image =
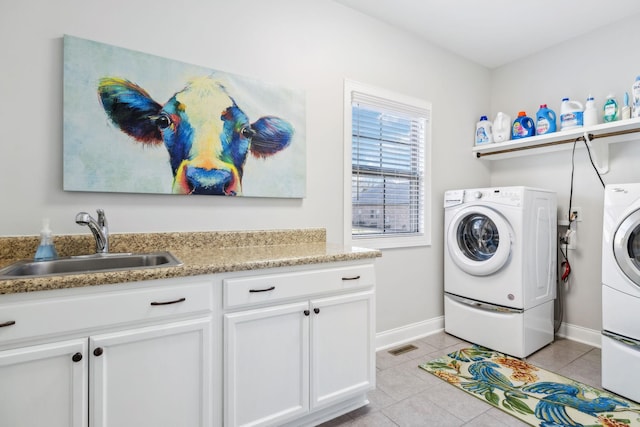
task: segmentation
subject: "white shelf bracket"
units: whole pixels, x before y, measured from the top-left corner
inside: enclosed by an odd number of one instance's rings
[[[594,163],[597,170],[601,175],[609,172],[609,144],[605,141],[601,141],[597,143],[594,141],[595,139],[594,135],[584,131],[584,140],[589,147],[591,152]]]

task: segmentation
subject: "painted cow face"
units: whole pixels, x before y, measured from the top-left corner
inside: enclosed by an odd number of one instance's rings
[[[289,146],[293,133],[293,127],[286,121],[274,116],[265,116],[252,123],[229,95],[222,84],[210,77],[203,77],[192,80],[187,86],[162,105],[153,100],[146,91],[132,82],[120,78],[106,77],[99,82],[98,93],[105,111],[115,125],[138,142],[154,145],[163,143],[168,151],[174,179],[172,192],[182,194],[241,195],[245,161],[249,152],[258,157],[268,157]]]

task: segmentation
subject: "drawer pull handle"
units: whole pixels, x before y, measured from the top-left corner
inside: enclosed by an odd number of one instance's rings
[[[359,275],[355,276],[349,277],[343,277],[342,280],[344,281],[357,280],[361,278],[361,276]]]
[[[186,298],[183,297],[175,300],[163,302],[155,302],[155,301],[150,303],[151,306],[158,306],[174,304],[186,301]]]
[[[271,286],[271,287],[263,289],[250,289],[249,292],[252,293],[266,292],[275,290],[275,286]]]
[[[17,323],[14,321],[6,321],[8,322],[0,323],[0,327],[5,327],[14,325]]]

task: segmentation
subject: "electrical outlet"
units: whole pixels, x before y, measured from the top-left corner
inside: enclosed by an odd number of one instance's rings
[[[569,216],[569,220],[572,221],[581,222],[583,218],[582,215],[582,209],[579,207],[572,207],[571,210],[571,215]]]

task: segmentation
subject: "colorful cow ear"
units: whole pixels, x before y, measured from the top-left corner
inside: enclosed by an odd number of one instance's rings
[[[149,144],[159,144],[163,142],[161,133],[156,123],[157,116],[163,107],[153,100],[146,91],[128,80],[112,77],[106,77],[99,80],[98,93],[104,109],[107,115],[113,123],[124,132],[138,141]]]
[[[290,123],[277,117],[271,116],[267,116],[259,119],[251,125],[251,129],[256,132],[251,141],[250,150],[254,156],[263,158],[274,154],[285,148],[290,144],[294,131]]]

